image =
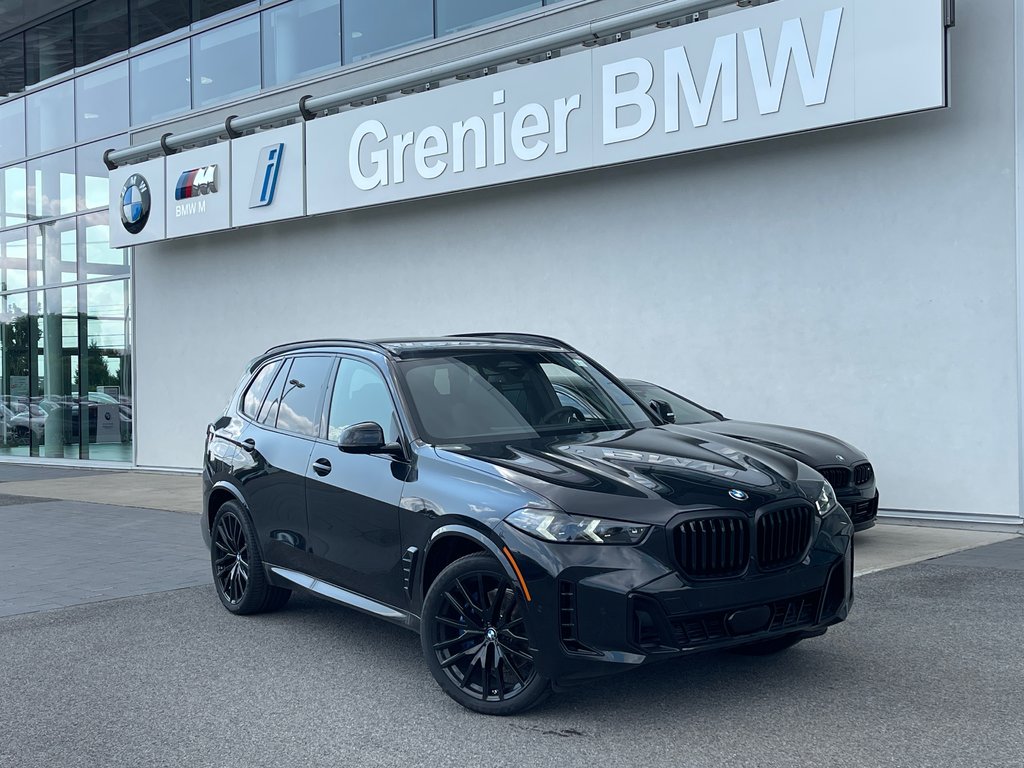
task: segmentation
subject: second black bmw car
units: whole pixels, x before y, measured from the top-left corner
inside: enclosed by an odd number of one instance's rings
[[[418,631],[426,662],[440,687],[457,702],[479,712],[508,715],[539,703],[550,691],[582,680],[716,647],[764,654],[784,649],[845,619],[852,603],[853,524],[826,480],[811,468],[775,451],[735,439],[670,425],[593,360],[553,339],[495,336],[383,341],[313,341],[273,348],[250,364],[224,413],[207,430],[202,528],[220,601],[235,614],[282,608],[293,590],[301,589]],[[555,388],[569,385],[582,395],[582,407],[563,405]]]
[[[864,453],[846,442],[827,434],[792,427],[727,419],[721,413],[707,409],[666,388],[640,380],[624,379],[623,383],[646,402],[661,401],[669,405],[674,423],[695,426],[709,432],[725,435],[761,445],[783,453],[813,467],[829,481],[854,523],[856,532],[873,527],[876,523],[879,501],[874,469]]]

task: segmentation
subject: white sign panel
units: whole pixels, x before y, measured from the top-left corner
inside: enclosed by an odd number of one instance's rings
[[[231,142],[232,187],[231,192],[232,226],[241,226],[304,216],[305,212],[305,188],[304,124],[297,124],[236,139]]]
[[[772,3],[468,82],[316,120],[307,127],[307,202],[309,213],[325,213],[772,137],[945,105],[945,44],[942,0],[781,0]]]
[[[110,245],[114,247],[125,247],[164,239],[166,234],[165,225],[165,197],[163,192],[165,179],[164,158],[159,158],[141,163],[122,167],[110,172],[109,178],[110,202],[108,211],[109,217]]]
[[[166,227],[168,238],[190,235],[229,228],[231,224],[231,197],[230,148],[228,142],[208,146],[166,157],[165,195],[167,200]]]
[[[682,26],[638,35],[631,39],[428,91],[167,157],[165,179],[150,178],[141,172],[150,162],[111,173],[111,232],[115,247],[164,237],[173,237],[287,218],[340,211],[773,137],[946,106],[944,0],[780,0]],[[153,190],[149,220],[142,229],[132,217],[143,215],[137,187],[124,186],[133,172],[144,175]]]

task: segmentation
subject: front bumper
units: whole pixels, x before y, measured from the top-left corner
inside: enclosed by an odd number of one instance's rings
[[[528,605],[527,620],[538,671],[559,686],[622,671],[659,660],[749,643],[792,633],[814,636],[846,618],[853,601],[853,524],[843,511],[837,510],[818,523],[805,557],[793,566],[769,572],[759,572],[754,564],[742,576],[713,579],[695,579],[684,576],[675,566],[667,529],[656,529],[638,546],[554,545],[538,541],[503,523],[499,529],[528,583],[532,599]]]
[[[861,531],[873,527],[876,523],[879,504],[879,494],[873,484],[868,488],[860,489],[854,492],[837,493],[837,498],[853,522],[855,531]]]

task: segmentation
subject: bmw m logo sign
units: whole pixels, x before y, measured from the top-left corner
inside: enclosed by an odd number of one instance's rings
[[[204,167],[188,170],[181,173],[175,186],[175,200],[183,200],[217,192],[217,165],[213,164]]]
[[[142,231],[148,220],[151,207],[151,197],[148,182],[141,174],[132,174],[125,182],[121,191],[121,220],[125,230],[134,235]]]

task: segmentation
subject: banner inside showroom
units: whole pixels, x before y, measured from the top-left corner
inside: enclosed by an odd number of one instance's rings
[[[412,199],[791,134],[941,107],[946,105],[946,51],[942,0],[782,0],[598,47],[412,95],[118,169],[110,173],[111,243],[118,247],[260,223]]]

